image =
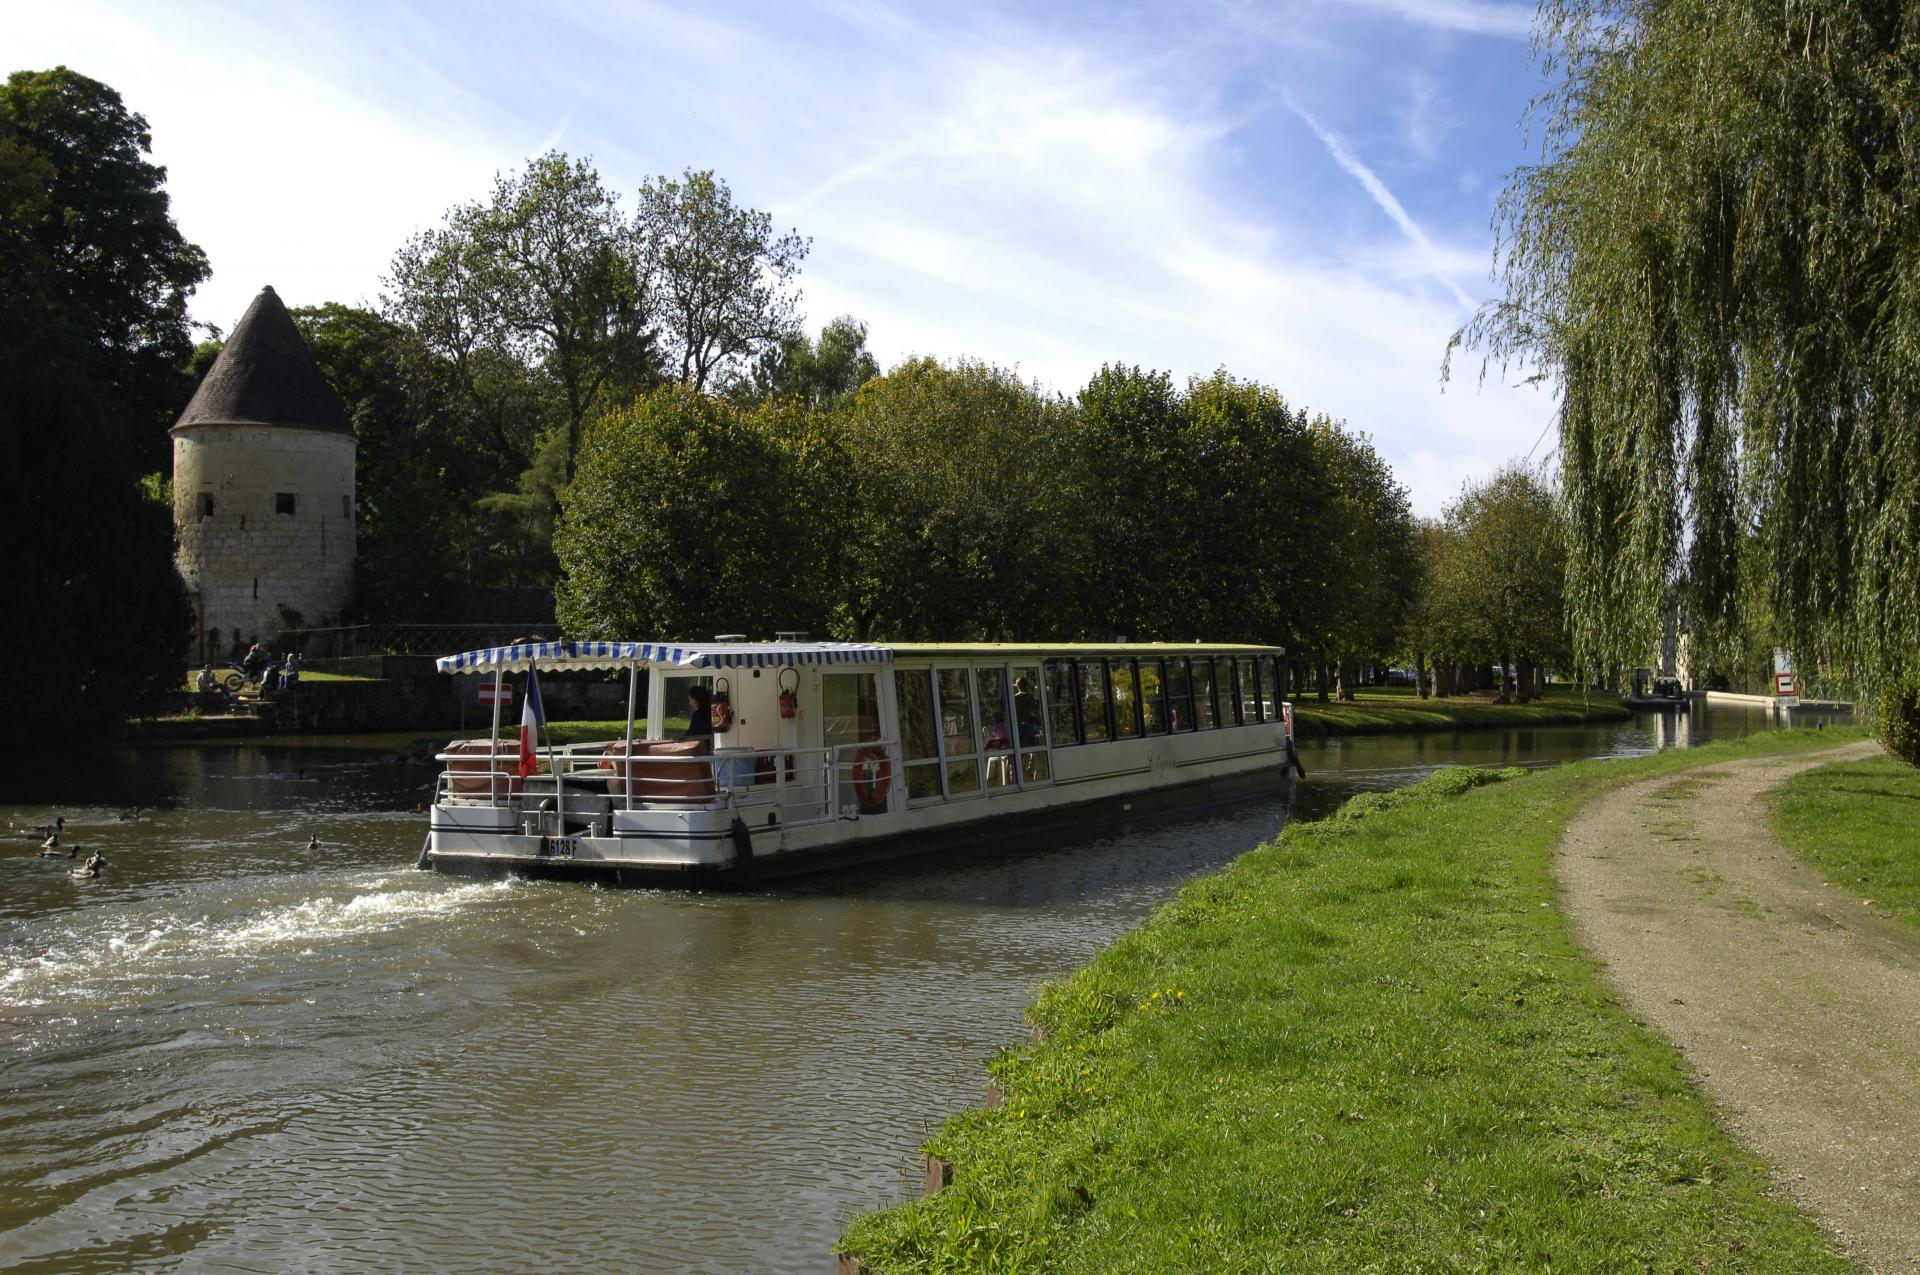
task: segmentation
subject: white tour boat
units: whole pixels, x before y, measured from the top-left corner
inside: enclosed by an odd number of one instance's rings
[[[495,710],[491,738],[454,741],[444,750],[421,866],[457,871],[591,879],[614,885],[707,884],[816,869],[896,855],[980,845],[1045,830],[1166,814],[1278,789],[1294,766],[1291,705],[1283,701],[1279,647],[1194,644],[1049,645],[808,642],[789,635],[777,641],[692,643],[565,641],[504,646],[439,659],[442,673],[479,676]],[[626,673],[627,729],[619,738],[523,751],[516,732],[501,740],[502,703],[525,694],[526,677],[564,672]],[[676,739],[669,722],[687,717],[690,689],[699,685],[713,699],[714,736]],[[635,718],[645,678],[646,720]]]

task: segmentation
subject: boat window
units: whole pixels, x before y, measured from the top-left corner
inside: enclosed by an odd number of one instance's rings
[[[895,674],[896,696],[907,792],[910,800],[942,796],[940,765],[932,689],[931,670],[898,670]]]
[[[1222,697],[1223,726],[1254,722],[1258,719],[1251,699],[1253,692],[1253,661],[1249,656],[1229,662],[1222,661],[1223,692]],[[1225,681],[1230,666],[1232,675],[1232,686],[1227,688]]]
[[[978,690],[983,747],[986,755],[985,778],[989,790],[1012,786],[1015,782],[1012,763],[1013,729],[1006,669],[998,667],[975,667],[975,681]]]
[[[1163,678],[1159,660],[1139,660],[1137,665],[1145,734],[1165,734],[1167,727]]]
[[[1239,689],[1242,706],[1243,722],[1254,723],[1264,720],[1265,715],[1262,703],[1258,661],[1252,658],[1244,658],[1239,661]]]
[[[649,731],[659,738],[679,738],[685,735],[689,725],[691,712],[687,697],[690,689],[696,685],[712,689],[714,679],[710,676],[666,676],[663,680],[663,702],[658,711],[662,724],[657,732]],[[650,707],[649,716],[654,712]]]
[[[837,778],[836,808],[843,810],[858,803],[853,767],[855,746],[881,739],[876,678],[870,673],[823,673],[821,677],[822,702],[823,746],[831,750]]]
[[[1108,712],[1108,687],[1104,662],[1096,660],[1080,661],[1078,668],[1080,687],[1081,722],[1086,742],[1106,741],[1110,735]]]
[[[1138,689],[1133,662],[1129,660],[1109,661],[1109,673],[1113,710],[1114,738],[1127,738],[1137,736],[1140,732]]]
[[[1040,670],[1038,666],[1014,666],[1010,671],[1013,681],[1013,713],[1018,735],[1023,783],[1046,781],[1050,776],[1046,720],[1040,700]]]
[[[1049,722],[1055,747],[1081,743],[1078,725],[1078,692],[1071,660],[1048,660],[1046,664],[1046,693],[1049,709]]]
[[[1277,721],[1281,716],[1281,703],[1286,697],[1286,669],[1278,656],[1262,656],[1260,672],[1263,684],[1262,690],[1268,720]]]
[[[1211,730],[1219,725],[1219,714],[1213,693],[1213,661],[1203,658],[1194,660],[1194,723],[1201,730]]]
[[[1165,676],[1169,728],[1173,733],[1194,730],[1194,720],[1188,680],[1188,661],[1184,658],[1173,658],[1165,661]]]
[[[980,791],[980,776],[969,673],[966,668],[943,668],[936,671],[943,749],[946,760],[947,795],[951,797]]]

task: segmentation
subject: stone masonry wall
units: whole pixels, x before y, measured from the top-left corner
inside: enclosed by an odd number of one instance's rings
[[[224,659],[235,641],[267,640],[290,624],[282,608],[297,614],[300,626],[320,626],[336,621],[350,597],[355,553],[355,441],[350,435],[282,426],[198,424],[173,433],[175,522],[178,539],[177,562],[200,619],[195,658]],[[276,497],[284,492],[294,498],[293,514],[276,512]],[[212,514],[204,513],[204,497],[212,497]]]

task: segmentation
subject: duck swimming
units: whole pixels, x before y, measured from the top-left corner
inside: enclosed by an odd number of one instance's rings
[[[74,859],[83,847],[71,846],[64,849],[44,845],[39,852],[39,857],[46,859]]]
[[[309,838],[306,848],[309,850],[317,850],[321,848],[321,843],[316,834]]]
[[[97,879],[108,865],[106,857],[102,853],[96,852],[88,858],[84,865],[69,870],[69,876],[76,879]]]
[[[37,826],[31,830],[33,835],[45,839],[56,838],[64,829],[64,816],[59,816],[53,823]]]

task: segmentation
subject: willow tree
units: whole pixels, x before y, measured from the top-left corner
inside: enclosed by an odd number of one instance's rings
[[[1920,671],[1920,369],[1920,75],[1920,7],[1848,0],[1544,0],[1535,36],[1549,85],[1532,109],[1543,158],[1515,173],[1496,214],[1503,294],[1455,337],[1498,367],[1524,367],[1558,385],[1562,484],[1569,522],[1568,598],[1578,658],[1586,669],[1637,662],[1654,642],[1663,600],[1679,595],[1692,616],[1696,644],[1711,649],[1735,640],[1743,579],[1768,591],[1778,633],[1810,665],[1850,677],[1860,689],[1911,682]]]

